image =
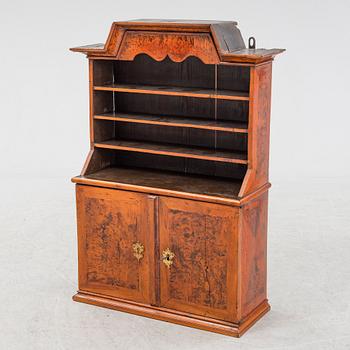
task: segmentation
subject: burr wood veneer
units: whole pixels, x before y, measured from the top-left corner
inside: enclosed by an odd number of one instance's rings
[[[266,260],[268,189],[270,103],[271,95],[271,68],[273,57],[284,50],[246,48],[235,22],[198,21],[138,20],[113,23],[106,43],[73,48],[72,51],[85,53],[89,61],[90,103],[90,134],[91,148],[81,174],[72,180],[76,185],[78,231],[79,289],[73,300],[238,337],[242,334],[269,310],[266,287]]]

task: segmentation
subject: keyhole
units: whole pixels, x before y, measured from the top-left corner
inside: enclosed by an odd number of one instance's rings
[[[167,255],[166,260],[168,260],[169,262],[170,258],[169,255],[168,257]]]

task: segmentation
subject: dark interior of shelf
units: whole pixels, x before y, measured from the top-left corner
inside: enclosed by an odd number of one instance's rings
[[[227,197],[228,198],[237,198],[242,181],[247,169],[246,165],[201,160],[140,153],[105,149],[96,149],[86,171],[85,177],[98,180],[126,183],[157,188],[166,188],[170,190]]]
[[[139,141],[171,144],[183,146],[203,147],[209,149],[234,151],[243,152],[247,152],[247,134],[243,133],[234,133],[222,131],[203,130],[194,128],[172,127],[157,125],[140,124],[125,122],[120,122],[101,120],[94,120],[95,139],[95,143],[97,143],[113,139],[118,140],[134,140]]]
[[[187,192],[189,193],[223,197],[232,199],[236,199],[240,190],[241,182],[219,178],[194,175],[188,175],[164,171],[134,168],[116,167],[108,167],[85,176],[86,178],[128,184],[153,188],[160,188],[173,191]]]
[[[122,113],[148,114],[153,115],[173,116],[205,119],[217,121],[232,121],[248,123],[249,105],[248,101],[224,100],[217,100],[202,98],[198,98],[179,96],[125,93],[108,91],[94,91],[94,114],[109,113],[117,112]]]
[[[241,132],[246,133],[248,127],[247,123],[234,121],[213,120],[201,118],[196,118],[178,117],[170,116],[152,115],[144,113],[139,114],[135,113],[124,113],[108,112],[106,113],[102,113],[95,115],[95,119],[106,120],[112,120],[122,122],[130,122],[153,125],[157,125],[176,126],[201,129],[216,130],[231,132]]]
[[[238,93],[244,96],[249,96],[250,68],[245,66],[223,65],[206,65],[193,56],[178,64],[167,58],[159,63],[146,55],[138,55],[134,61],[94,60],[93,86],[106,86],[143,86],[147,89],[141,93],[97,90],[93,91],[94,135],[95,150],[84,176],[91,178],[194,193],[236,198],[247,169],[247,156],[249,101],[208,98],[191,95],[183,96],[171,95],[170,92],[195,89],[228,91],[227,96]],[[157,90],[161,85],[167,94],[159,94]],[[238,131],[234,128],[243,128]]]
[[[200,147],[188,147],[163,143],[146,142],[110,139],[99,143],[95,143],[95,147],[131,151],[143,153],[159,154],[163,155],[188,158],[192,158],[222,162],[247,164],[246,154],[244,152],[217,150]]]
[[[138,153],[136,152],[99,150],[99,158],[102,159],[108,155],[108,166],[113,165],[119,166],[134,167],[152,169],[163,170],[186,174],[192,174],[201,175],[224,178],[235,180],[242,180],[246,172],[247,166],[242,164],[220,162],[210,161],[180,157],[171,157],[160,155]]]
[[[94,64],[94,86],[101,86],[111,84],[128,84],[179,87],[228,90],[249,93],[250,67],[227,65],[209,65],[205,64],[196,57],[189,57],[182,62],[178,63],[171,61],[168,57],[159,62],[144,54],[135,57],[134,61],[102,60],[96,60]]]

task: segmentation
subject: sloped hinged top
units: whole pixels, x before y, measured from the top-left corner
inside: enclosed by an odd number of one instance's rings
[[[102,43],[71,48],[72,51],[84,53],[89,57],[104,57],[130,61],[140,54],[146,54],[158,61],[164,60],[167,56],[175,62],[181,62],[190,56],[196,56],[207,64],[216,64],[222,62],[260,63],[266,61],[272,60],[274,56],[284,51],[284,49],[250,49],[246,47],[239,29],[237,27],[237,22],[229,21],[203,21],[181,20],[134,20],[122,22],[113,22],[106,43]]]

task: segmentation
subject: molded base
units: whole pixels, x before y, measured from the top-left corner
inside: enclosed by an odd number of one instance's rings
[[[240,337],[244,333],[265,314],[270,310],[270,306],[267,300],[264,301],[256,308],[239,324],[203,317],[197,315],[187,314],[171,310],[153,306],[149,306],[119,299],[106,297],[101,295],[83,291],[79,291],[73,298],[74,301],[81,302],[89,304],[108,308],[160,320],[209,331],[235,337]]]

